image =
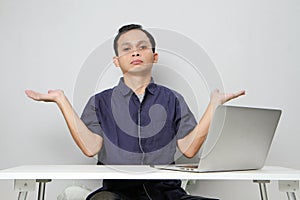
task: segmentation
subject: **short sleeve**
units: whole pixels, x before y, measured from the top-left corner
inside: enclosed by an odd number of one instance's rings
[[[85,107],[81,116],[81,119],[84,123],[89,129],[91,131],[103,137],[103,131],[101,127],[101,123],[98,118],[97,115],[97,111],[96,100],[95,102],[96,97],[94,96],[92,97],[91,97]]]
[[[183,96],[178,93],[175,92],[176,98],[177,96],[176,107],[176,114],[175,121],[177,141],[178,139],[182,139],[184,137],[194,129],[197,124],[197,122],[193,114],[189,108],[183,97]]]

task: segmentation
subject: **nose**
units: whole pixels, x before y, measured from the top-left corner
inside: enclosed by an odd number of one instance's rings
[[[132,50],[132,57],[139,56],[140,56],[140,54],[138,50],[136,48],[133,52]]]

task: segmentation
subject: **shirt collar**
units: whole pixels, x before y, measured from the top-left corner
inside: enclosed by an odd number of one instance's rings
[[[125,78],[121,77],[117,86],[117,87],[123,96],[129,95],[133,94],[133,91],[124,83],[124,79]],[[146,89],[149,93],[153,95],[155,91],[157,86],[156,85],[154,82],[153,78],[151,76],[151,80],[149,84],[146,88]]]

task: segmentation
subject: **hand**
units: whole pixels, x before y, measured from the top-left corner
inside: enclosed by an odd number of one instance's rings
[[[219,90],[215,89],[217,90],[215,90],[211,93],[211,97],[210,102],[214,107],[215,108],[220,105],[225,103],[242,95],[245,95],[245,91],[243,90],[240,91],[236,93],[220,93]]]
[[[61,90],[49,90],[47,94],[43,94],[38,92],[36,92],[32,90],[25,90],[25,94],[30,98],[37,101],[54,102],[58,102],[59,98],[64,95],[64,92]]]

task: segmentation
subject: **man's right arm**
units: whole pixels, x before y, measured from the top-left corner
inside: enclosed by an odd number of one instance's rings
[[[102,147],[103,139],[100,135],[94,133],[87,128],[87,127],[79,117],[75,111],[62,90],[51,90],[46,94],[39,93],[31,90],[26,90],[25,92],[28,97],[37,101],[53,102],[57,104],[61,111],[64,117],[71,134],[75,142],[86,156],[92,157],[98,153]]]

